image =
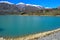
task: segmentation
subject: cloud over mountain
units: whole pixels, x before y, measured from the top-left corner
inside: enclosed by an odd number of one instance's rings
[[[22,2],[18,3],[15,5],[25,4],[23,5],[30,6],[35,6],[36,7],[40,6],[43,7],[40,5],[30,4],[26,4]]]
[[[19,3],[15,4],[17,5],[22,4],[26,4],[22,2]]]

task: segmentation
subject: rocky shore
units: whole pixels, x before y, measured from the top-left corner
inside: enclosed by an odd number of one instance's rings
[[[23,37],[11,38],[5,38],[1,37],[0,40],[60,40],[60,28],[58,29],[46,32],[34,34],[27,36]]]
[[[40,38],[36,39],[39,40],[60,40],[60,31],[58,32],[56,32],[47,36]]]

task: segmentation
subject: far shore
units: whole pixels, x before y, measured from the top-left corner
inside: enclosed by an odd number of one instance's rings
[[[12,16],[60,16],[60,15],[9,15]],[[9,16],[7,15],[0,15],[1,16]]]

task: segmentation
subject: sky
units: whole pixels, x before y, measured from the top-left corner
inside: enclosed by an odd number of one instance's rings
[[[46,7],[49,7],[54,8],[60,6],[60,0],[0,0],[1,1],[7,1],[11,2],[15,4],[17,4],[21,2],[28,4],[32,4],[39,5]]]

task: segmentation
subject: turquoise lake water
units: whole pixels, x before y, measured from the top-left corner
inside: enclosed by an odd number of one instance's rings
[[[14,16],[6,15],[4,16],[0,16],[0,36],[5,37],[6,36],[15,37],[24,35],[29,34],[38,33],[39,32],[43,32],[55,29],[60,28],[60,16]]]

